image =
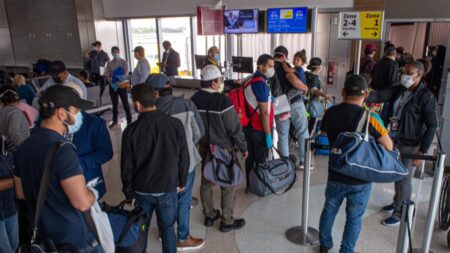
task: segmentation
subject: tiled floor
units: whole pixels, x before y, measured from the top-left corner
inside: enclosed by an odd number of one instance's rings
[[[298,171],[298,181],[292,190],[281,196],[271,196],[262,198],[249,194],[245,194],[243,188],[237,189],[237,195],[235,216],[246,218],[247,224],[242,230],[224,234],[218,231],[218,225],[207,229],[202,225],[203,219],[201,208],[201,203],[192,210],[191,217],[191,232],[194,236],[206,238],[206,245],[200,252],[228,253],[241,252],[274,252],[278,253],[291,252],[318,252],[317,247],[302,247],[288,241],[285,237],[285,232],[289,227],[300,225],[301,205],[301,198],[303,182],[303,173]],[[384,205],[390,202],[394,193],[393,184],[374,184],[369,205],[364,216],[363,227],[356,248],[360,253],[383,252],[395,252],[398,233],[398,228],[389,228],[379,224],[387,215],[378,210]],[[327,177],[326,157],[319,156],[315,158],[315,168],[312,172],[311,177],[310,226],[317,228],[324,200],[324,193]],[[104,199],[111,204],[115,204],[122,200],[120,176],[120,148],[121,128],[111,130],[115,154],[113,159],[104,166],[105,177],[108,191]],[[430,196],[432,180],[415,180],[413,200],[417,203],[416,218],[413,234],[413,245],[418,248],[421,246]],[[446,247],[446,232],[440,230],[436,221],[431,248],[433,252],[450,252],[450,249]],[[333,252],[338,252],[345,219],[344,207],[342,207],[337,217],[333,231],[334,245]],[[161,252],[161,247],[156,237],[155,218],[153,216],[148,252]],[[199,197],[200,172],[197,167],[197,177],[193,195]],[[219,207],[219,192],[216,190],[216,206]],[[182,90],[188,96],[192,94],[191,90]],[[111,117],[107,112],[103,117],[107,120]]]

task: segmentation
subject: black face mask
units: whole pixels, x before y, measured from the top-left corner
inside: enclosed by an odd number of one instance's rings
[[[54,82],[58,84],[63,82],[61,78],[57,75],[55,75],[51,78],[55,81]]]

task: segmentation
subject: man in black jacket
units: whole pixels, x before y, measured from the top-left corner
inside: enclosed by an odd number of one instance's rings
[[[381,90],[393,87],[396,82],[398,82],[397,73],[398,75],[398,68],[396,60],[396,56],[397,54],[395,46],[388,46],[385,50],[386,54],[383,58],[376,63],[371,74],[372,78],[371,88],[375,90]]]
[[[418,61],[405,65],[400,85],[396,86],[389,89],[372,93],[366,102],[388,102],[383,109],[382,115],[384,120],[387,124],[393,139],[400,152],[404,154],[417,154],[422,155],[427,153],[432,143],[438,125],[437,112],[437,102],[431,91],[427,89],[421,80],[424,74],[424,65]],[[402,180],[395,183],[395,194],[393,203],[387,206],[383,207],[383,211],[389,213],[393,212],[392,216],[383,221],[383,224],[389,226],[395,226],[400,224],[401,208],[403,201],[411,198],[412,190],[412,178],[415,169],[422,162],[418,160],[402,159],[402,163],[409,169],[409,175]]]
[[[128,126],[125,130],[122,137],[121,172],[123,187],[123,192],[128,200],[134,204],[135,200],[147,212],[150,218],[155,209],[161,233],[163,253],[175,253],[177,240],[174,229],[177,213],[177,193],[184,190],[188,173],[190,162],[186,138],[182,122],[161,112],[156,109],[156,94],[150,86],[143,84],[138,84],[131,90],[134,107],[140,114],[137,121]]]

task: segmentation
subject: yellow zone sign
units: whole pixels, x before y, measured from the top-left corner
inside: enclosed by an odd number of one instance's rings
[[[361,37],[364,39],[381,39],[382,25],[383,12],[379,11],[373,11],[369,12],[361,12],[360,14],[361,30]]]

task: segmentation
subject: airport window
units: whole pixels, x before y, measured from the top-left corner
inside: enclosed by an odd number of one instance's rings
[[[161,18],[160,21],[160,33],[161,31],[160,46],[161,53],[160,57],[162,61],[162,55],[164,51],[162,47],[162,42],[167,40],[171,42],[172,48],[180,54],[180,59],[179,76],[192,76],[192,55],[191,36],[190,17],[175,17],[173,18]]]
[[[150,64],[152,73],[159,73],[159,68],[156,63],[159,62],[158,53],[157,31],[156,26],[156,19],[152,18],[148,18],[146,19],[133,19],[129,20],[129,36],[131,63],[133,70],[137,63],[137,60],[132,56],[134,55],[133,51],[136,46],[140,46],[144,47],[145,51],[146,57]]]

